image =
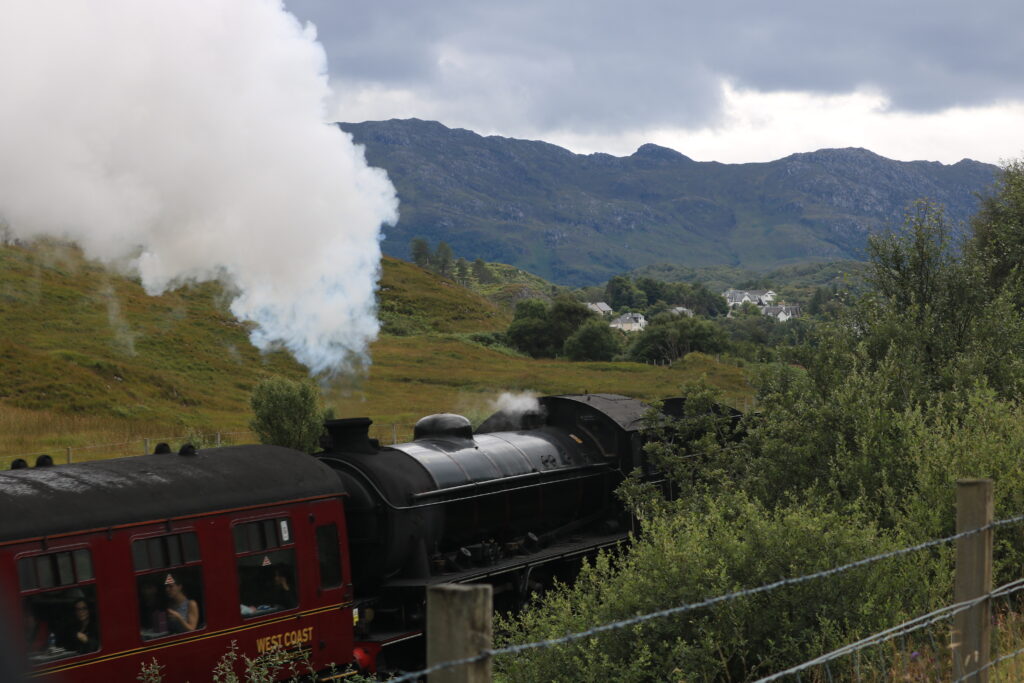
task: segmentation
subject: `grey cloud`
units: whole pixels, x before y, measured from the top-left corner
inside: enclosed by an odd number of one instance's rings
[[[664,125],[688,127],[713,124],[721,112],[718,84],[722,78],[753,89],[844,93],[867,86],[886,93],[895,109],[927,111],[1024,97],[1024,42],[1020,38],[1024,3],[1002,1],[971,5],[961,2],[883,2],[839,3],[816,0],[769,3],[751,1],[710,3],[585,1],[489,3],[450,0],[359,3],[318,0],[290,0],[286,6],[302,19],[315,22],[328,53],[332,78],[347,87],[378,86],[408,88],[423,98],[446,102],[453,112],[484,129],[504,121],[539,130],[570,128],[579,132],[605,132]],[[442,65],[443,55],[458,54],[467,61],[461,69]]]

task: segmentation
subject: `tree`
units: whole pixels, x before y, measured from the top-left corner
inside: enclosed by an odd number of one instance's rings
[[[751,317],[763,316],[761,309],[755,304],[746,300],[739,306],[734,308],[732,312],[733,316],[740,317],[746,316]]]
[[[1015,160],[1006,165],[1003,169],[992,194],[982,197],[981,208],[972,220],[973,236],[970,246],[988,280],[989,286],[994,289],[1002,287],[1014,272],[1020,274],[1020,269],[1024,262],[1024,160]]]
[[[508,329],[507,334],[510,344],[515,348],[534,357],[551,356],[547,307],[543,301],[536,299],[528,299],[517,303],[512,321]]]
[[[472,271],[473,275],[479,284],[488,284],[494,282],[494,276],[492,272],[485,262],[480,257],[474,260],[472,267]]]
[[[584,321],[594,317],[594,314],[581,303],[576,301],[569,296],[564,295],[555,299],[550,306],[537,299],[526,300],[517,304],[513,320],[507,332],[510,343],[516,348],[535,357],[553,357],[562,352],[567,338],[575,332]]]
[[[453,274],[454,260],[454,256],[451,248],[447,243],[442,241],[438,245],[436,249],[432,260],[435,272],[444,277],[449,277]]]
[[[455,261],[454,272],[456,281],[463,285],[469,282],[469,265],[466,259],[460,257]]]
[[[310,381],[295,381],[279,376],[274,376],[261,380],[254,389],[249,399],[254,416],[249,425],[263,443],[287,447],[307,452],[314,452],[318,447],[318,440],[323,431],[324,413],[318,388]]]
[[[507,336],[510,344],[515,348],[535,358],[544,357],[552,357],[552,353],[549,334],[550,330],[546,316],[540,317],[516,317],[509,326]]]
[[[607,282],[605,294],[608,304],[614,309],[618,310],[643,307],[647,302],[647,298],[644,292],[639,289],[631,279],[623,276],[614,276]]]
[[[817,315],[822,313],[824,306],[829,299],[832,292],[828,287],[817,287],[807,306],[807,312],[811,315]]]
[[[899,360],[899,367],[918,369],[914,400],[922,400],[930,391],[950,388],[959,383],[973,384],[978,373],[996,378],[982,367],[992,368],[991,360],[1001,365],[1006,354],[997,350],[987,330],[992,325],[1007,327],[991,317],[1004,318],[1006,312],[998,310],[995,294],[986,288],[983,273],[967,259],[960,258],[940,206],[927,202],[918,202],[907,216],[904,228],[900,233],[870,236],[868,244],[870,263],[867,279],[872,289],[853,309],[849,329],[854,333],[849,341],[862,345],[864,359],[874,366],[887,358]]]
[[[548,309],[548,318],[551,329],[552,356],[561,352],[566,339],[570,336],[586,321],[595,317],[595,313],[587,308],[585,304],[577,301],[568,295],[560,295],[553,300]]]
[[[413,263],[422,268],[427,269],[431,268],[432,257],[430,248],[426,240],[422,238],[416,238],[411,241],[411,254]]]
[[[563,348],[564,355],[574,361],[611,361],[619,351],[619,341],[614,330],[602,319],[591,319],[586,321],[572,334],[565,341]]]
[[[708,353],[716,353],[725,349],[726,342],[723,332],[710,321],[671,314],[663,314],[652,320],[645,330],[637,334],[630,347],[629,356],[639,362],[657,361],[662,362],[671,362],[693,351]]]

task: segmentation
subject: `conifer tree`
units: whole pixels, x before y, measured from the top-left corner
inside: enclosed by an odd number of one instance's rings
[[[472,268],[473,276],[479,284],[488,284],[493,282],[494,278],[493,274],[487,265],[481,258],[478,258],[473,261]]]
[[[469,264],[465,259],[460,257],[456,260],[454,269],[456,281],[464,285],[468,283],[470,274]]]
[[[433,257],[433,263],[435,272],[444,277],[451,277],[453,273],[454,261],[454,256],[451,248],[447,243],[442,241],[438,245]]]
[[[411,242],[411,255],[413,263],[422,268],[430,270],[432,259],[430,248],[426,240],[422,238],[414,238]]]

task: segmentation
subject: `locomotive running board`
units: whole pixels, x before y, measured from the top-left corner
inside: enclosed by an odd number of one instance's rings
[[[570,541],[554,544],[537,552],[503,559],[485,567],[476,567],[460,572],[452,572],[424,577],[388,580],[381,589],[398,588],[414,588],[446,583],[464,583],[477,581],[516,570],[580,556],[599,549],[613,546],[627,539],[629,534],[625,531],[612,534],[584,538],[574,541]]]

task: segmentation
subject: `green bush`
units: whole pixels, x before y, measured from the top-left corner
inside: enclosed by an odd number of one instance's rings
[[[508,329],[507,338],[513,347],[534,357],[554,357],[563,350],[566,340],[586,321],[594,318],[594,313],[590,311],[582,304],[566,296],[559,296],[549,305],[537,299],[524,300],[517,304],[513,320]]]
[[[574,361],[611,361],[620,350],[619,339],[615,331],[602,319],[592,319],[586,321],[571,335],[565,340],[563,351],[565,356]]]
[[[323,431],[323,420],[324,416],[319,389],[310,381],[293,381],[276,375],[260,381],[252,392],[250,404],[254,414],[250,426],[262,443],[288,447],[311,453],[319,448],[318,440]]]
[[[497,659],[498,678],[513,681],[551,681],[750,680],[790,666],[930,609],[930,590],[935,560],[924,554],[894,559],[828,577],[668,617],[663,617],[568,644]],[[770,511],[740,492],[691,502],[669,514],[658,514],[643,524],[642,534],[620,558],[606,553],[584,567],[574,586],[560,586],[516,617],[498,620],[499,642],[505,644],[552,638],[634,616],[829,568],[902,546],[894,535],[878,530],[868,517],[854,513],[843,514],[812,506],[789,506]]]
[[[727,343],[724,333],[714,324],[704,319],[693,317],[679,316],[670,313],[660,315],[653,319],[643,332],[637,333],[630,346],[629,352],[632,359],[639,362],[672,362],[694,351],[711,354],[725,350]]]

